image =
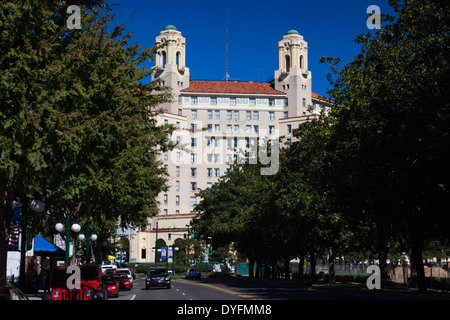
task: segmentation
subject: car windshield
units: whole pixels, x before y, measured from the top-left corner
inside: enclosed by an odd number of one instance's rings
[[[103,280],[104,283],[107,284],[114,284],[116,283],[113,277],[104,277]]]
[[[195,273],[193,274],[200,272],[196,269],[192,269],[191,268],[190,273]]]
[[[150,269],[148,272],[149,275],[161,275],[166,274],[166,273],[165,269]]]
[[[115,274],[113,275],[115,278],[122,279],[128,279],[127,275],[125,274]]]
[[[86,267],[82,267],[80,268],[81,272],[81,281],[92,281],[99,280],[99,276],[97,268]],[[72,273],[67,273],[67,268],[61,268],[59,269],[54,269],[53,272],[52,277],[52,281],[57,282],[66,282],[68,278],[68,277],[72,275]]]

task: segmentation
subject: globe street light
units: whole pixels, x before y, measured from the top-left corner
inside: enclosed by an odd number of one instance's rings
[[[70,238],[70,230],[71,230],[76,233],[77,233],[81,230],[81,226],[77,223],[77,220],[73,219],[71,219],[69,215],[68,213],[66,219],[60,221],[66,222],[66,226],[70,225],[72,223],[71,227],[65,227],[64,223],[59,222],[55,225],[55,229],[60,233],[62,233],[65,229],[66,231],[66,236],[65,241],[66,245],[65,262],[65,266],[69,266],[69,250],[70,246],[69,242]]]

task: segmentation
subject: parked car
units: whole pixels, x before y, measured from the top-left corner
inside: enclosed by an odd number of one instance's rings
[[[127,274],[125,273],[114,273],[112,276],[115,278],[119,285],[119,289],[126,289],[131,290],[132,286],[132,281],[129,279]]]
[[[117,267],[116,265],[109,260],[107,260],[102,262],[101,268],[104,274],[107,269],[116,269]]]
[[[102,282],[104,286],[108,291],[108,296],[112,296],[117,297],[119,296],[119,285],[114,277],[109,275],[110,276],[106,276],[102,277]]]
[[[196,279],[200,280],[201,276],[201,275],[200,271],[196,268],[191,268],[187,270],[185,277],[185,279]]]
[[[129,281],[133,282],[133,278],[134,280],[131,270],[128,268],[116,268],[118,269],[114,269],[114,273],[123,273],[127,274],[127,277],[131,280]]]
[[[107,300],[108,296],[108,292],[101,280],[102,276],[102,271],[100,267],[95,265],[83,265],[81,266],[70,266],[73,267],[79,268],[79,272],[80,278],[79,282],[71,282],[73,272],[67,273],[67,266],[54,268],[51,277],[51,299],[54,300]],[[68,288],[68,282],[75,286],[75,288]]]
[[[146,277],[146,290],[150,287],[157,287],[161,286],[165,287],[168,289],[172,288],[171,287],[171,278],[167,271],[166,272],[166,268],[161,268],[153,267],[148,270]]]

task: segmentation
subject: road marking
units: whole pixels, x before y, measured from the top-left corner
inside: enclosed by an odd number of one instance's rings
[[[136,296],[135,294],[134,294],[131,299],[132,300],[134,300]]]
[[[178,282],[189,283],[189,284],[205,286],[231,294],[239,296],[248,299],[257,300],[261,300],[263,299],[259,298],[249,295],[245,294],[242,294],[238,292],[223,288],[215,286],[210,284],[200,283],[193,282],[181,279],[174,279],[171,281]]]

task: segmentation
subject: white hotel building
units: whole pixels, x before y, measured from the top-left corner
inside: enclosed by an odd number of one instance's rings
[[[155,262],[155,245],[159,248],[174,244],[175,240],[183,237],[189,233],[187,225],[195,215],[194,206],[200,200],[195,195],[197,190],[211,187],[229,169],[229,163],[235,158],[236,150],[244,149],[249,145],[268,138],[278,140],[278,136],[285,136],[289,141],[293,129],[313,116],[307,109],[310,105],[320,107],[327,106],[327,100],[311,91],[311,73],[308,69],[308,47],[302,36],[295,30],[288,31],[278,43],[278,56],[279,66],[274,75],[274,80],[270,82],[201,81],[191,80],[186,65],[186,41],[177,28],[170,24],[160,32],[155,44],[159,46],[153,81],[171,88],[174,96],[173,101],[160,106],[164,111],[163,115],[158,116],[160,123],[170,123],[175,125],[177,129],[170,138],[177,143],[176,147],[163,155],[164,164],[169,174],[168,186],[169,190],[159,195],[160,211],[156,217],[149,218],[147,230],[135,230],[134,235],[130,237],[130,262]],[[160,260],[160,253],[157,253],[158,262],[166,260]],[[170,232],[171,240],[167,239]]]

